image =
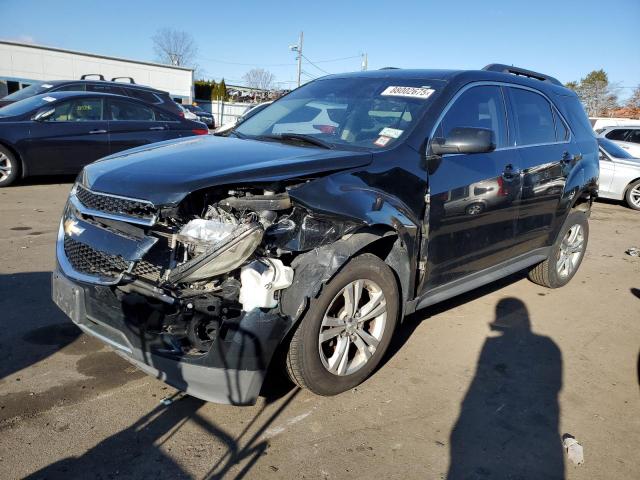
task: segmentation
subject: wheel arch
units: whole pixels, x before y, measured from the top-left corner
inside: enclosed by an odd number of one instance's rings
[[[13,146],[10,143],[0,139],[0,145],[10,151],[16,158],[20,163],[20,178],[25,178],[26,174],[27,176],[28,169],[27,165],[19,151]]]
[[[297,324],[308,308],[310,300],[319,296],[324,285],[328,283],[353,257],[365,253],[370,253],[375,255],[385,262],[391,269],[395,277],[401,297],[400,308],[401,319],[404,312],[404,308],[407,303],[411,276],[409,252],[406,245],[397,231],[387,225],[373,225],[359,230],[333,243],[319,247],[296,257],[291,265],[294,269],[294,284],[282,292],[279,305],[280,312],[292,319],[291,327]]]

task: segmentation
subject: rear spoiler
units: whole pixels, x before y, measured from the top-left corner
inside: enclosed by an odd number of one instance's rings
[[[522,68],[500,64],[489,64],[481,70],[505,73],[507,73],[519,76],[523,76],[550,83],[560,86],[564,85],[555,78],[545,74]]]

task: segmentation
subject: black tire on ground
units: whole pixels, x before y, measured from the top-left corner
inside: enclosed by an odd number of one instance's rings
[[[14,182],[20,175],[20,162],[12,152],[0,144],[0,188],[8,186]]]
[[[636,210],[640,210],[640,204],[634,203],[631,198],[631,195],[634,190],[640,190],[640,180],[636,180],[629,185],[625,193],[625,201],[627,205],[631,208]]]
[[[355,387],[366,379],[380,362],[389,344],[398,320],[399,308],[399,292],[395,276],[390,268],[378,257],[372,254],[362,254],[349,261],[343,268],[328,284],[324,285],[318,297],[311,300],[308,310],[300,321],[292,337],[287,354],[287,370],[292,381],[301,387],[308,389],[316,394],[326,396],[335,395]],[[338,375],[330,372],[324,365],[320,355],[320,334],[323,319],[329,308],[336,305],[333,300],[343,298],[338,295],[346,286],[358,280],[374,282],[380,288],[386,301],[386,320],[378,344],[370,358],[357,370],[350,374]],[[347,350],[358,356],[356,345],[352,344]]]
[[[574,210],[569,214],[552,247],[550,255],[546,260],[538,264],[529,271],[529,279],[535,283],[550,288],[558,288],[567,284],[573,277],[579,268],[584,256],[588,242],[589,230],[588,219],[586,213],[582,211]],[[558,265],[563,254],[563,248],[566,248],[565,238],[570,230],[576,228],[578,225],[582,232],[583,238],[579,251],[580,255],[576,256],[571,271],[566,274],[560,274],[558,270]]]

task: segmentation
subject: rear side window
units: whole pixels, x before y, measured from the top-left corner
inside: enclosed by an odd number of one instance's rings
[[[626,137],[629,132],[629,130],[623,129],[614,129],[606,134],[605,137],[611,140],[624,141]]]
[[[86,91],[86,87],[85,84],[77,83],[73,84],[70,84],[62,86],[58,88],[55,88],[54,91]]]
[[[517,88],[509,88],[513,106],[514,118],[517,134],[516,141],[518,146],[552,143],[556,142],[556,134],[554,124],[553,114],[550,103],[543,96],[528,90]]]
[[[473,87],[461,94],[445,115],[440,125],[438,134],[447,137],[452,129],[460,127],[473,127],[490,129],[494,131],[496,138],[496,144],[498,148],[507,146],[507,133],[505,107],[500,87],[494,86],[478,86]]]
[[[121,95],[125,95],[124,91],[121,87],[105,84],[106,85],[96,84],[87,84],[86,89],[88,90],[86,91],[97,92],[115,94]]]
[[[569,130],[557,111],[554,108],[553,112],[556,130],[556,138],[558,142],[568,141],[569,137]]]
[[[139,99],[145,102],[152,104],[158,104],[163,102],[158,96],[151,92],[135,89],[129,88],[125,88],[126,92],[127,92],[128,96]]]
[[[154,109],[137,103],[120,100],[111,100],[110,105],[110,120],[119,121],[155,121]]]

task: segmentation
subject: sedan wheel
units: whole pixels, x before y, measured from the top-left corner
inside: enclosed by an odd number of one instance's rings
[[[19,167],[12,153],[0,146],[0,187],[8,186],[18,177],[19,171]]]
[[[631,184],[627,190],[625,197],[627,203],[632,209],[640,210],[640,181],[637,181]]]

